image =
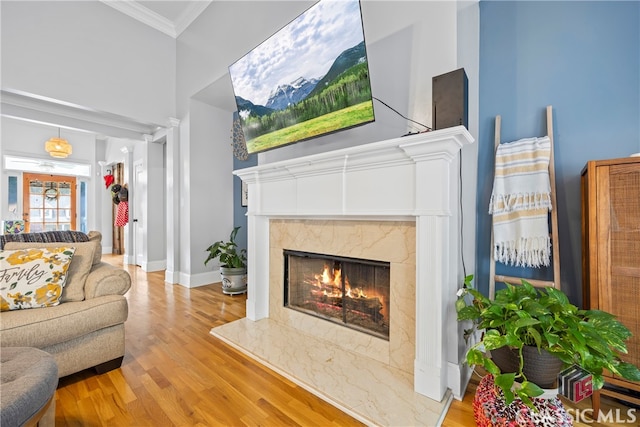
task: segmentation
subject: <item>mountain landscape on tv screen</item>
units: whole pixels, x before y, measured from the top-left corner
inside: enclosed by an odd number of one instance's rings
[[[296,18],[228,67],[240,122],[248,153],[257,153],[359,126],[375,121],[368,63],[360,4],[360,0],[320,0]]]
[[[364,41],[357,45],[344,51],[337,57],[328,71],[325,75],[319,78],[301,76],[291,83],[280,85],[272,91],[265,105],[259,105],[255,104],[249,100],[236,96],[236,103],[241,117],[245,119],[250,116],[259,117],[271,114],[275,111],[282,110],[293,105],[297,104],[301,101],[320,92],[324,88],[328,87],[332,81],[349,69],[359,64],[366,63],[366,56],[365,45]]]
[[[307,97],[316,86],[319,80],[313,78],[309,80],[303,77],[300,77],[289,84],[279,85],[276,90],[271,93],[265,106],[270,109],[275,110],[281,110],[286,108],[291,105],[295,104]]]

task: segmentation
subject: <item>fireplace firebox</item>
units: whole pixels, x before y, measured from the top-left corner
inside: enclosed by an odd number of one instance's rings
[[[389,313],[390,287],[390,263],[386,262],[288,250],[284,250],[284,306],[311,315],[388,340],[390,319]]]

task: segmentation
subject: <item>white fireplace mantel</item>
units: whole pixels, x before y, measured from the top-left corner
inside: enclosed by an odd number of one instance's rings
[[[414,368],[414,391],[440,402],[449,386],[447,376],[447,340],[454,339],[446,323],[451,321],[450,307],[454,305],[456,291],[462,275],[459,263],[459,153],[464,145],[473,143],[474,139],[464,126],[450,128],[388,140],[233,171],[248,185],[248,278],[247,318],[254,321],[269,317],[269,220],[275,218],[369,219],[382,220],[410,219],[416,221],[416,342]],[[464,196],[475,198],[475,187]]]

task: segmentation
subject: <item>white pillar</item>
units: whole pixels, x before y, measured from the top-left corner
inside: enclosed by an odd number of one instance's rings
[[[414,367],[414,390],[432,399],[439,401],[443,398],[447,388],[447,367],[445,361],[446,341],[443,335],[445,305],[443,291],[443,283],[447,283],[449,255],[445,249],[449,243],[448,226],[449,218],[445,216],[419,216],[416,220],[417,245],[416,254],[416,344]]]
[[[269,217],[255,215],[249,212],[248,217],[248,263],[247,270],[248,276],[246,310],[246,315],[248,319],[255,321],[269,317],[269,299],[270,277],[269,264],[270,260],[269,229]],[[249,186],[249,211],[251,208],[251,197],[254,193]]]
[[[180,157],[179,148],[180,144],[179,131],[180,120],[173,118],[169,118],[167,126],[165,149],[166,164],[166,259],[165,282],[172,283],[179,283],[180,249],[180,213],[179,209],[180,191]]]

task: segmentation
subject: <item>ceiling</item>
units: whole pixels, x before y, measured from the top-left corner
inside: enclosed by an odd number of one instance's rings
[[[144,123],[131,119],[55,100],[15,91],[1,90],[0,95],[3,116],[59,127],[98,134],[99,139],[110,136],[137,140],[156,133],[160,129],[157,124]],[[139,0],[99,0],[105,4],[135,19],[176,39],[208,6],[212,0],[157,0],[153,1]]]
[[[212,0],[158,0],[152,1],[140,0],[136,1],[132,0],[100,0],[105,4],[172,37],[177,38],[208,6]]]

